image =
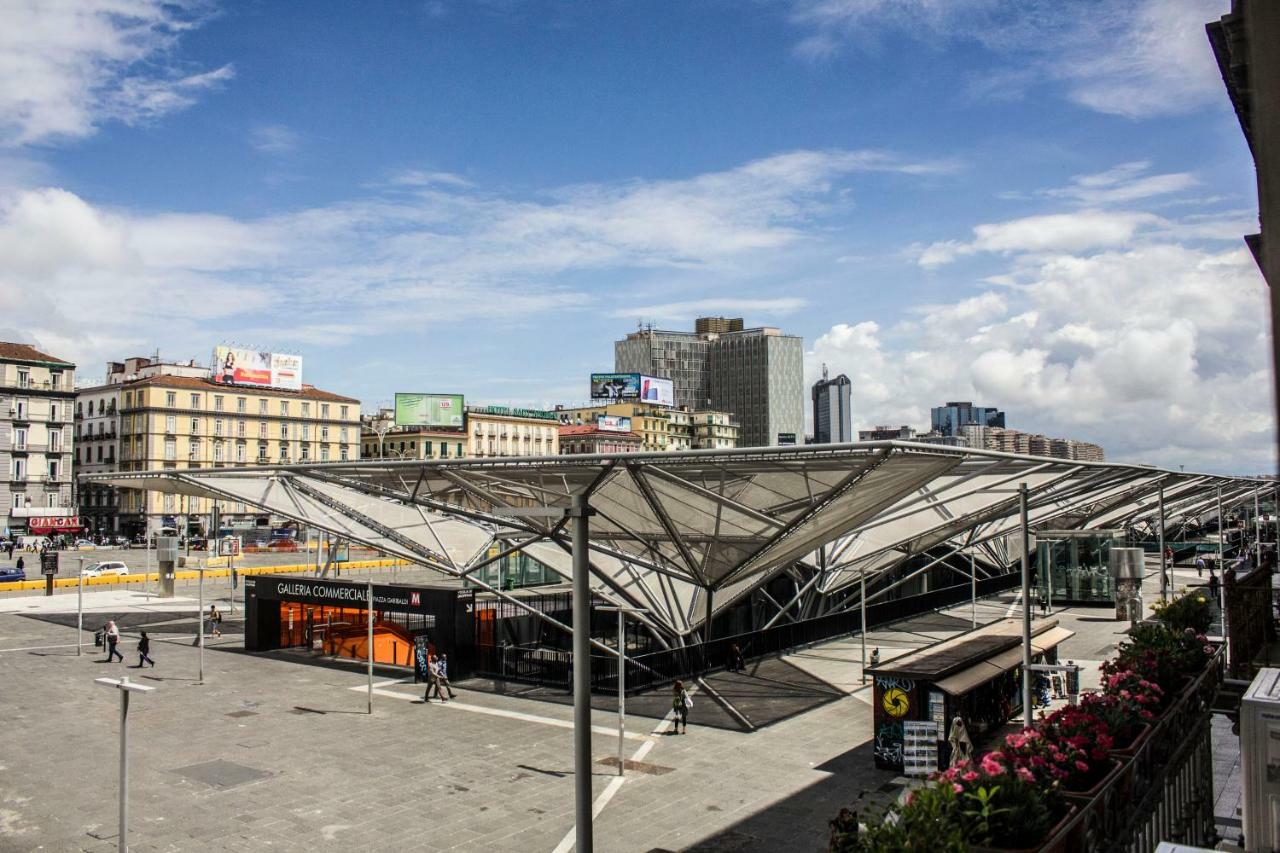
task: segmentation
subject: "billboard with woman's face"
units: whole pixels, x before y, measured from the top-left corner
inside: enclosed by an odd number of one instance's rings
[[[262,352],[224,346],[215,348],[213,380],[220,384],[278,388],[300,392],[302,386],[301,373],[301,357],[296,355]]]

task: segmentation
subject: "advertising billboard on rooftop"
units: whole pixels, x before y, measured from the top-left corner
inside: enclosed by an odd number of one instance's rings
[[[464,429],[464,395],[396,393],[394,404],[396,426],[422,426],[431,428]]]
[[[591,398],[595,400],[643,402],[661,406],[671,407],[675,405],[673,381],[634,373],[592,373],[591,378]]]
[[[239,385],[300,391],[302,387],[302,357],[296,355],[257,351],[219,345],[214,352],[214,365],[213,378],[215,382],[228,385]]]
[[[601,431],[616,432],[630,432],[632,428],[631,423],[631,418],[623,416],[600,415],[597,419],[597,429]]]

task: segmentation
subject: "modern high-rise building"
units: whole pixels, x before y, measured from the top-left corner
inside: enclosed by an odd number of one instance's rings
[[[672,379],[676,406],[696,411],[711,410],[733,414],[741,425],[738,446],[763,446],[798,443],[803,440],[803,345],[800,337],[785,334],[775,327],[744,328],[742,318],[698,318],[693,332],[642,329],[615,343],[615,371],[637,373]]]
[[[960,436],[962,427],[968,425],[975,425],[1005,428],[1005,413],[994,408],[974,406],[970,401],[948,402],[943,406],[931,408],[931,430],[946,436]]]
[[[845,443],[852,441],[851,410],[851,382],[847,376],[842,374],[833,379],[829,379],[826,364],[822,369],[822,378],[814,384],[811,390],[813,408],[814,444]]]
[[[0,485],[6,535],[72,533],[80,529],[72,497],[72,471],[73,437],[70,425],[74,396],[74,365],[24,344],[0,342],[0,466],[8,475]]]

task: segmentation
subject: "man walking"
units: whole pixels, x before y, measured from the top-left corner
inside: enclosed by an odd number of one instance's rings
[[[1198,577],[1203,577],[1203,571],[1206,565],[1204,557],[1200,554],[1195,561],[1195,565]]]
[[[155,663],[149,656],[150,644],[149,638],[146,631],[142,631],[138,646],[138,651],[140,658],[139,663],[136,668],[141,668],[146,664],[150,664],[154,669]]]
[[[456,697],[449,680],[447,669],[448,669],[447,654],[441,653],[437,662],[437,674],[440,684],[448,691],[450,700]]]
[[[106,627],[105,635],[108,647],[108,655],[107,662],[111,662],[114,657],[118,657],[120,662],[124,663],[124,655],[118,650],[118,645],[120,638],[120,632],[114,620],[109,620]]]
[[[1220,583],[1216,574],[1210,569],[1209,587],[1211,596],[1215,604],[1220,606]]]
[[[217,638],[223,636],[220,627],[222,620],[222,615],[217,609],[215,604],[210,604],[210,610],[209,619],[212,631],[212,637]]]

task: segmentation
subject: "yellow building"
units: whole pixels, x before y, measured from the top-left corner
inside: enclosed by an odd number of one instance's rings
[[[737,447],[740,427],[730,413],[709,410],[699,411],[658,406],[650,403],[618,402],[606,404],[574,408],[557,407],[556,413],[563,425],[594,424],[600,416],[626,417],[631,419],[631,430],[642,437],[642,450],[659,452],[709,448],[724,449]]]
[[[77,391],[77,402],[101,408],[107,395],[106,409],[113,409],[119,427],[110,429],[115,464],[93,458],[94,471],[139,471],[157,469],[213,468],[358,460],[360,449],[360,401],[305,385],[298,391],[218,384],[207,378],[171,375],[155,376]],[[82,496],[103,512],[102,527],[129,535],[172,525],[178,515],[192,517],[210,514],[209,501],[126,489],[110,491],[97,486],[104,494]],[[243,522],[255,513],[241,504],[225,503],[218,506],[226,523]],[[78,404],[76,418],[87,423],[91,412],[83,412]]]

